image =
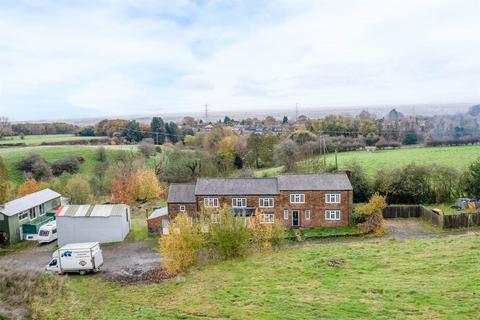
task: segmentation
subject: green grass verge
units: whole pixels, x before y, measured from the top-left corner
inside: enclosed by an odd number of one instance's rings
[[[339,169],[343,169],[348,162],[355,161],[362,166],[368,175],[373,176],[378,169],[384,167],[404,166],[414,162],[418,164],[436,164],[443,165],[458,169],[463,170],[473,161],[480,157],[480,146],[452,146],[450,147],[404,147],[399,149],[385,150],[379,150],[375,152],[358,151],[338,153],[338,159]],[[256,171],[256,176],[273,176],[277,175],[283,171],[283,167],[276,167],[274,168],[264,169]],[[335,159],[333,153],[327,157],[327,162],[333,166]],[[307,160],[299,163],[299,167],[308,166],[308,161],[319,161],[314,158],[313,160]]]
[[[66,142],[71,141],[90,140],[103,139],[108,137],[88,137],[76,136],[72,134],[56,134],[54,135],[26,135],[23,139],[19,136],[8,137],[0,140],[0,145],[5,144],[14,144],[23,143],[30,146],[40,145],[43,143]]]
[[[5,247],[0,247],[0,256],[4,256],[10,254],[28,249],[33,247],[38,244],[37,243],[36,241],[22,241],[15,243]]]
[[[346,227],[337,227],[333,228],[329,227],[311,228],[299,229],[300,234],[302,239],[305,240],[322,238],[335,237],[349,236],[354,235],[358,235],[360,234],[357,227],[353,226],[348,226]],[[290,239],[295,238],[295,229],[287,229],[287,237]]]
[[[478,271],[480,256],[475,253],[480,245],[480,236],[462,236],[432,239],[341,244],[325,244],[285,250],[277,253],[259,254],[244,258],[201,267],[173,280],[158,284],[123,287],[113,283],[101,281],[95,277],[69,277],[70,297],[56,302],[44,301],[48,307],[47,314],[57,319],[68,318],[75,314],[75,319],[187,319],[210,318],[249,319],[449,319],[457,318],[473,319],[478,317],[480,300],[480,277]]]

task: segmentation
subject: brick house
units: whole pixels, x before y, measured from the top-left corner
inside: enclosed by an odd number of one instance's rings
[[[250,215],[254,214],[258,210],[264,223],[272,223],[276,220],[281,221],[288,227],[334,227],[351,225],[353,198],[353,189],[347,173],[325,173],[323,174],[284,174],[274,178],[199,178],[196,184],[171,184],[167,200],[169,220],[174,219],[177,214],[185,212],[193,218],[205,208],[210,207],[232,206],[236,213]]]

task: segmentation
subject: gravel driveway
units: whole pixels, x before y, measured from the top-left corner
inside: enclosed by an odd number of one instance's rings
[[[159,268],[161,258],[159,254],[155,249],[156,243],[149,241],[127,241],[122,243],[105,245],[102,248],[104,259],[104,265],[98,275],[111,279],[118,277],[124,278],[127,277],[139,277],[152,270]],[[0,257],[0,263],[9,267],[27,270],[43,271],[50,260],[51,260],[52,254],[56,247],[56,243],[51,244],[34,246],[34,248],[25,250],[2,257]]]

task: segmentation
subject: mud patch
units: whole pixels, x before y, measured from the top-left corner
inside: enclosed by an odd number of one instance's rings
[[[157,267],[146,271],[139,268],[125,268],[115,273],[105,273],[101,274],[102,278],[106,279],[106,280],[119,283],[122,285],[132,285],[148,283],[158,283],[163,281],[174,277],[166,272],[162,267]]]

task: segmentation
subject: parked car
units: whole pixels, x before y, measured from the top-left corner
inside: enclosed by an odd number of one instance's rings
[[[53,241],[57,240],[58,236],[57,231],[57,226],[56,221],[51,221],[46,224],[40,227],[37,237],[37,239],[38,243],[42,244],[43,243],[49,243]]]
[[[88,243],[78,243],[68,244],[55,251],[52,256],[52,259],[46,267],[47,271],[55,272],[59,274],[70,273],[78,273],[84,275],[89,272],[95,272],[99,271],[104,262],[101,248],[99,242],[90,242]]]

